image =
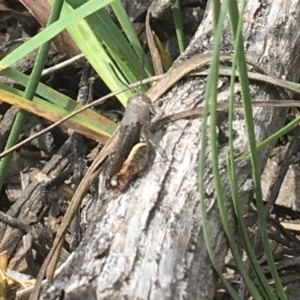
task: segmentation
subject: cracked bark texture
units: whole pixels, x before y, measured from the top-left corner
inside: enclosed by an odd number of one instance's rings
[[[42,295],[42,299],[88,299],[212,299],[215,291],[216,278],[211,266],[204,242],[199,207],[198,178],[198,155],[201,150],[199,144],[201,119],[183,120],[169,124],[164,131],[159,131],[153,139],[157,149],[155,161],[146,174],[132,183],[126,192],[107,191],[104,187],[105,178],[100,175],[99,186],[99,197],[92,208],[94,218],[87,230],[84,238],[77,250],[57,277],[47,285]],[[269,71],[272,75],[293,80],[299,80],[299,42],[300,2],[295,0],[288,1],[282,0],[265,1],[256,0],[248,2],[244,18],[243,32],[247,56]],[[203,100],[205,80],[200,78],[190,78],[184,80],[162,98],[164,112],[168,114],[195,107]],[[276,130],[284,123],[286,114],[284,109],[267,107],[254,109],[255,128],[257,141],[264,139]],[[206,14],[184,56],[188,57],[196,53],[210,51],[212,47],[212,24],[211,5],[208,6]],[[221,265],[227,250],[227,246],[220,223],[217,208],[215,204],[208,214],[211,238]],[[252,187],[250,161],[244,160],[237,165],[237,176],[242,204],[246,206]],[[239,109],[235,115],[234,127],[235,133],[235,146],[238,152],[244,151],[247,147],[244,119]],[[269,86],[252,82],[250,87],[253,99],[277,99],[284,96],[277,90]],[[226,140],[219,138],[220,165],[225,196],[230,201],[230,194],[225,160],[228,147]],[[206,201],[208,206],[215,200],[215,194],[211,169],[210,152],[208,146],[205,175]],[[223,33],[222,52],[229,53],[232,49],[229,23]],[[219,84],[220,88],[219,99],[226,99],[228,95],[228,80],[224,77]],[[271,148],[270,146],[260,151],[260,163],[263,168]],[[226,134],[227,114],[220,125],[222,131]],[[231,216],[232,228],[235,220]]]

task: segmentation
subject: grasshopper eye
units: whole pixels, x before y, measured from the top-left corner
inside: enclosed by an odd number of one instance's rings
[[[139,96],[139,100],[142,104],[147,106],[151,115],[155,115],[156,111],[155,110],[152,102],[149,97],[144,94],[140,94]]]

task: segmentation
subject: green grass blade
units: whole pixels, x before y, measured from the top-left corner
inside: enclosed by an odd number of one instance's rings
[[[241,299],[238,294],[223,275],[218,263],[216,256],[211,244],[210,237],[210,231],[206,214],[205,197],[205,188],[204,184],[205,180],[206,150],[206,135],[203,133],[207,132],[207,119],[209,107],[210,106],[211,123],[210,128],[212,148],[212,159],[213,165],[212,165],[214,177],[217,201],[223,227],[234,254],[238,248],[233,246],[233,237],[230,229],[228,230],[227,210],[224,207],[227,200],[222,198],[223,193],[220,181],[219,170],[217,160],[218,162],[218,155],[216,149],[216,144],[217,140],[214,126],[216,122],[216,110],[215,106],[217,89],[219,53],[222,34],[222,28],[226,14],[226,7],[222,5],[222,8],[218,24],[214,32],[214,43],[212,55],[212,60],[205,90],[205,97],[201,129],[202,134],[200,143],[201,145],[201,150],[199,156],[199,182],[200,204],[203,230],[206,246],[213,266],[222,282],[230,294],[235,299]]]
[[[52,42],[48,41],[39,49],[30,79],[24,93],[24,97],[31,100],[34,97],[36,89],[38,85],[43,68],[47,58],[51,43]],[[16,143],[23,128],[23,125],[25,121],[27,116],[26,112],[21,110],[17,114],[6,144],[5,149],[6,150],[12,147]],[[10,154],[0,160],[0,191],[3,185],[5,176],[12,154]],[[49,17],[48,24],[52,23],[59,18],[60,12],[63,4],[63,0],[57,0],[53,6]]]
[[[56,105],[38,97],[33,97],[33,102],[23,97],[23,92],[11,87],[0,84],[0,95],[2,101],[26,111],[44,118],[50,121],[55,122],[61,119],[76,110],[80,109],[83,105],[79,104],[72,100],[66,107]],[[100,142],[105,142],[113,133],[117,126],[115,123],[91,110],[89,110],[73,117],[62,125],[65,127],[71,128],[80,133],[88,137],[96,140]]]
[[[100,10],[87,18],[80,21],[67,29],[76,43],[93,67],[101,77],[108,87],[112,90],[120,89],[126,83],[137,81],[147,76],[149,72],[145,70],[138,53],[135,52],[133,47],[129,43],[127,38],[122,34],[105,10]],[[75,6],[67,5],[64,6],[63,14],[69,15],[75,9],[77,10],[78,1],[69,1]],[[118,99],[125,105],[128,98],[132,95],[133,91],[128,91],[118,96]],[[145,92],[146,88],[142,87],[138,91]]]
[[[261,183],[261,171],[259,165],[259,161],[255,138],[254,126],[252,112],[251,99],[249,87],[249,80],[247,74],[247,67],[241,32],[237,31],[238,25],[237,21],[239,17],[238,7],[236,1],[230,0],[228,6],[229,13],[234,37],[237,43],[236,51],[236,55],[238,62],[238,68],[240,76],[241,91],[242,95],[247,133],[249,143],[253,177],[256,195],[258,210],[258,216],[263,244],[270,270],[273,277],[278,294],[281,299],[287,299],[282,284],[275,266],[271,248],[269,242],[262,198]]]
[[[259,143],[257,145],[257,150],[258,150],[262,149],[268,145],[268,144],[273,143],[283,136],[287,134],[291,131],[299,124],[300,120],[300,115],[293,120],[291,121],[279,130],[270,136]],[[241,160],[251,155],[250,151],[248,151],[246,152],[241,154],[236,157],[235,160]]]
[[[226,204],[228,200],[224,196],[225,194],[223,189],[222,180],[220,173],[220,167],[218,163],[219,159],[218,150],[217,116],[218,76],[218,71],[219,65],[218,61],[219,49],[217,48],[213,48],[213,57],[216,52],[215,60],[213,60],[210,69],[210,89],[210,95],[209,99],[210,103],[210,114],[211,118],[210,125],[211,150],[212,162],[212,166],[215,185],[218,206],[220,214],[222,225],[229,243],[229,245],[236,263],[237,267],[239,273],[243,279],[245,284],[248,289],[250,294],[256,299],[260,299],[261,297],[259,293],[254,284],[245,270],[243,263],[242,258],[239,252],[239,248],[235,242],[235,238],[230,227],[230,222],[228,216]],[[222,27],[219,23],[217,29],[221,37],[222,31]],[[226,10],[224,6],[222,6],[221,9],[220,16],[222,16]],[[216,47],[216,43],[214,43],[214,47]],[[217,34],[215,31],[215,36]],[[224,5],[228,5],[224,3]]]
[[[97,10],[102,8],[109,4],[115,0],[101,0],[103,1],[95,0],[90,0],[68,15],[55,22],[38,34],[17,48],[8,55],[2,60],[0,62],[0,70],[4,69],[10,66],[23,57],[54,37],[67,27],[75,23],[91,14]]]
[[[138,59],[141,63],[142,61],[145,66],[144,67],[148,75],[149,75],[153,74],[151,65],[146,57],[142,46],[132,25],[132,23],[128,17],[121,0],[117,0],[110,4],[124,32],[125,36],[126,36]]]
[[[176,0],[174,4],[172,6],[173,17],[177,39],[180,53],[182,53],[185,49],[185,41],[183,28],[181,11],[180,2],[180,0]]]
[[[244,221],[243,212],[240,204],[242,199],[239,199],[237,181],[238,183],[238,179],[235,170],[235,164],[234,157],[235,153],[234,148],[234,131],[233,127],[234,115],[235,94],[234,93],[235,81],[236,59],[235,54],[233,59],[230,82],[229,112],[228,122],[229,124],[229,155],[227,161],[227,167],[229,174],[232,199],[237,220],[238,225],[239,235],[244,243],[246,252],[250,261],[251,265],[254,270],[254,274],[256,277],[256,282],[257,282],[263,297],[263,299],[267,299],[271,297],[275,297],[270,287],[262,269],[259,264],[257,260],[251,243],[248,234],[247,228]],[[242,6],[242,11],[239,17],[238,27],[237,31],[241,31],[243,22],[243,14],[245,6]],[[239,37],[238,35],[234,45],[237,45]]]

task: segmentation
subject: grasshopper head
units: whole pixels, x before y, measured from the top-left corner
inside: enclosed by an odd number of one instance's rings
[[[151,115],[155,115],[155,110],[153,104],[150,99],[149,97],[144,94],[135,94],[128,100],[128,104],[126,105],[135,106],[140,106],[142,110],[143,109],[147,108],[149,111]]]

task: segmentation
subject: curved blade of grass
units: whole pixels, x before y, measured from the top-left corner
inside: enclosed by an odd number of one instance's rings
[[[228,124],[229,122],[229,154],[227,160],[227,167],[229,174],[230,184],[233,204],[235,212],[238,225],[239,235],[244,243],[244,247],[251,265],[254,271],[254,275],[256,276],[256,281],[264,299],[268,299],[275,298],[275,296],[256,257],[254,250],[249,238],[247,228],[243,216],[243,212],[240,204],[242,200],[239,198],[237,182],[238,182],[235,170],[234,151],[234,129],[233,129],[235,97],[234,89],[235,85],[236,56],[236,54],[234,54],[231,73],[230,84],[229,111]],[[245,7],[245,0],[242,4],[241,12],[239,18],[238,27],[237,32],[241,32],[243,23],[243,15]],[[235,42],[235,48],[237,47],[238,41],[241,36],[237,35]]]
[[[208,106],[210,103],[210,113],[211,117],[210,130],[212,153],[212,165],[217,201],[223,228],[229,243],[230,248],[237,264],[238,270],[242,277],[246,285],[250,290],[252,295],[257,299],[261,299],[257,290],[245,271],[239,251],[234,239],[229,223],[226,206],[226,200],[224,196],[221,180],[219,172],[217,142],[216,124],[217,116],[216,111],[217,89],[219,59],[220,43],[222,35],[222,28],[226,14],[226,0],[220,13],[219,22],[216,29],[214,31],[214,43],[212,55],[213,57],[210,67],[205,93],[205,99],[202,122],[201,150],[199,156],[200,197],[200,201],[202,214],[203,229],[206,245],[211,261],[221,280],[230,294],[235,299],[240,299],[239,295],[233,288],[223,274],[219,267],[217,258],[211,245],[210,236],[206,212],[205,200],[204,175],[206,144],[206,138],[205,134],[207,127],[207,122]]]
[[[205,188],[204,184],[205,180],[206,154],[207,144],[207,123],[209,111],[210,84],[210,76],[208,76],[207,79],[203,108],[201,128],[200,147],[201,151],[199,153],[199,166],[198,171],[199,175],[199,185],[200,207],[201,216],[202,220],[203,234],[207,251],[211,261],[212,265],[218,276],[227,290],[234,299],[240,299],[239,295],[234,289],[229,282],[224,276],[220,267],[219,266],[218,260],[214,251],[210,237],[210,230],[208,221],[206,213],[207,208],[205,204]],[[217,29],[217,20],[214,24],[214,33],[215,31],[214,39],[216,40],[215,45],[221,38],[220,33]],[[220,5],[213,8],[213,16],[219,15],[218,7],[219,9]],[[223,23],[225,16],[223,16],[223,20],[219,23]],[[213,1],[213,5],[214,3],[220,1]],[[217,51],[213,51],[213,53]]]
[[[238,25],[237,20],[239,20],[239,13],[236,1],[230,0],[228,4],[228,9],[234,38],[237,44],[235,49],[238,62],[238,68],[240,76],[241,91],[244,109],[244,113],[250,152],[251,152],[250,157],[252,166],[252,170],[257,202],[259,222],[263,245],[272,276],[273,277],[278,294],[281,299],[288,299],[285,293],[275,265],[271,247],[269,243],[267,228],[262,198],[261,183],[261,171],[259,165],[259,160],[256,145],[251,103],[251,99],[249,87],[249,80],[247,74],[247,67],[241,31],[237,31]]]
[[[211,115],[210,130],[211,144],[212,166],[217,197],[217,201],[222,223],[229,245],[237,267],[237,269],[243,280],[249,292],[253,297],[255,299],[262,299],[262,298],[254,283],[247,273],[245,269],[238,245],[235,241],[235,238],[231,229],[226,204],[229,199],[227,199],[223,196],[225,195],[223,188],[222,181],[220,173],[220,167],[218,163],[219,159],[218,154],[218,148],[217,117],[218,74],[219,63],[217,59],[216,63],[211,65],[211,81],[210,81],[213,85],[210,89],[210,109]],[[222,17],[223,13],[226,9],[222,5],[222,9],[220,14],[220,18]],[[228,1],[222,4],[227,6],[229,1]],[[220,31],[220,36],[222,25],[218,28]]]

